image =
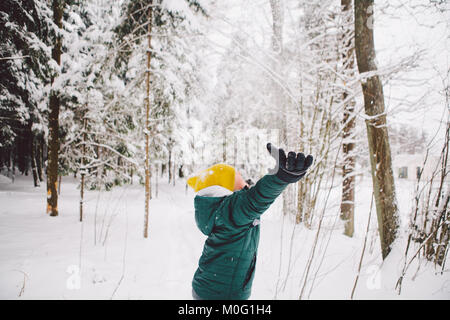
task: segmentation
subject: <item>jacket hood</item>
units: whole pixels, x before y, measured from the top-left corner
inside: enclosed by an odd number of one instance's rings
[[[216,217],[223,200],[229,195],[233,193],[225,188],[218,186],[213,186],[204,189],[200,191],[194,199],[195,215],[195,219],[197,226],[203,234],[209,236],[211,233],[215,224]]]

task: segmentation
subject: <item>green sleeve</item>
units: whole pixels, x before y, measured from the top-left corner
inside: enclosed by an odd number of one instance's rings
[[[247,224],[252,222],[265,212],[286,187],[288,183],[282,181],[274,175],[264,175],[256,184],[256,185],[246,190],[242,190],[236,193],[235,200],[233,204],[233,219],[236,224],[241,225]]]

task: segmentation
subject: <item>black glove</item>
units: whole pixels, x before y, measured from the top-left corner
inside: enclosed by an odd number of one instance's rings
[[[270,174],[274,174],[280,179],[285,182],[289,183],[293,183],[298,181],[305,176],[307,170],[311,165],[313,161],[313,157],[309,154],[305,159],[305,155],[302,153],[289,152],[287,158],[283,149],[278,149],[268,142],[267,148],[271,155],[275,159],[277,163],[275,168],[269,171]]]

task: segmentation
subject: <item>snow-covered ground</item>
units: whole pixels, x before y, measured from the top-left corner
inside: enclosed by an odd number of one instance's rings
[[[86,196],[84,222],[79,222],[79,198],[78,181],[64,176],[59,201],[60,217],[50,217],[45,214],[45,184],[34,189],[30,177],[17,177],[13,184],[2,175],[0,182],[0,299],[191,299],[191,282],[205,238],[197,229],[194,220],[193,202],[194,194],[190,189],[186,193],[184,181],[177,181],[176,186],[160,183],[158,197],[150,201],[149,239],[143,239],[143,187],[136,185],[119,187],[110,192],[87,191]],[[326,213],[326,224],[322,225],[312,263],[305,283],[306,268],[317,232],[317,225],[310,230],[301,225],[296,225],[280,214],[280,204],[278,200],[263,217],[257,266],[251,299],[298,299],[305,282],[302,298],[319,299],[349,299],[356,277],[370,208],[371,182],[369,178],[358,181],[355,237],[349,238],[342,235],[342,224],[337,218],[338,189],[331,195],[330,206]],[[367,246],[354,299],[450,299],[450,272],[423,261],[411,265],[403,282],[401,296],[396,293],[395,286],[404,262],[404,243],[399,241],[386,261],[382,262],[376,232],[376,216],[373,211]],[[412,183],[400,180],[397,184],[399,205],[405,222],[411,206]]]

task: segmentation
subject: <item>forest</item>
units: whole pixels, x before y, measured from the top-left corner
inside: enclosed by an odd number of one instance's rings
[[[192,299],[192,280],[207,236],[198,230],[196,192],[188,184],[187,179],[220,162],[232,166],[253,189],[275,164],[265,145],[314,156],[314,160],[300,180],[289,184],[261,218],[259,248],[253,266],[251,299],[450,299],[449,239],[450,165],[448,161],[450,142],[450,1],[442,0],[0,0],[0,299]]]

